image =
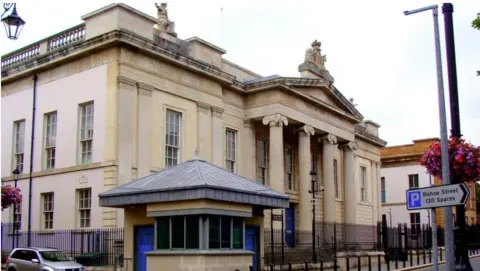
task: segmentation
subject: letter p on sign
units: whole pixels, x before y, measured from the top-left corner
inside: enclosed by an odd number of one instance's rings
[[[417,208],[422,206],[421,193],[420,191],[413,191],[408,193],[408,204],[410,208]]]

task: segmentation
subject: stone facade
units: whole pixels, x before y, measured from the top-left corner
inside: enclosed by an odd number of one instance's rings
[[[2,57],[2,105],[16,95],[23,95],[32,88],[31,77],[36,73],[39,87],[47,88],[48,83],[61,83],[72,75],[84,73],[96,67],[104,67],[103,79],[97,83],[104,85],[101,111],[96,110],[101,117],[95,127],[102,130],[102,138],[95,139],[93,152],[97,154],[103,166],[103,178],[90,181],[103,184],[105,190],[162,169],[169,165],[165,156],[172,156],[166,145],[166,133],[174,128],[167,123],[167,112],[175,112],[179,116],[176,123],[175,163],[189,159],[197,153],[200,158],[221,167],[229,168],[236,173],[259,182],[288,195],[294,209],[296,229],[311,230],[311,169],[315,166],[319,188],[324,187],[325,191],[319,193],[316,201],[317,221],[365,224],[375,224],[380,218],[380,150],[387,143],[379,138],[378,124],[364,119],[354,106],[333,86],[333,78],[325,68],[325,58],[320,54],[318,42],[309,53],[309,58],[299,65],[300,77],[263,77],[222,58],[226,51],[197,37],[182,40],[170,34],[152,27],[160,21],[123,4],[112,4],[82,17],[83,36],[74,42],[52,49],[40,41],[38,55],[9,62],[9,57],[22,54],[22,50]],[[123,210],[103,208],[101,222],[94,224],[105,227],[123,227]],[[59,171],[80,171],[86,165],[73,165],[67,169],[35,169],[34,176],[49,176]],[[2,171],[6,182],[13,179],[8,172],[14,166],[9,162]],[[5,134],[10,135],[12,122],[2,117],[2,127],[7,127]],[[58,149],[57,153],[66,155],[75,151],[78,146],[69,146],[73,149]],[[10,146],[14,139],[5,135],[1,145]],[[28,172],[24,170],[19,183],[28,183]],[[77,118],[63,119],[59,117],[58,126],[65,122],[77,122]],[[61,197],[59,187],[50,187],[57,197]],[[269,215],[266,211],[264,227],[269,227]],[[12,157],[11,151],[3,151],[4,157]],[[63,101],[50,100],[51,107]],[[25,116],[13,116],[11,120],[20,119]],[[41,163],[42,155],[34,159]],[[36,144],[42,145],[40,135]],[[16,114],[13,110],[2,114]],[[100,190],[91,195],[96,198]],[[73,97],[79,93],[68,93]],[[24,159],[29,160],[27,151]],[[315,63],[321,60],[321,67]],[[39,116],[45,113],[36,111]]]

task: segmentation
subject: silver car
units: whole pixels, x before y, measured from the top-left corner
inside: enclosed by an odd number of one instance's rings
[[[73,261],[62,252],[54,248],[35,248],[17,248],[12,251],[6,261],[6,270],[9,271],[84,271],[83,266]]]

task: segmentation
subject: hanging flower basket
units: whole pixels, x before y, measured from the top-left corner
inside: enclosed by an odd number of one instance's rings
[[[5,185],[7,186],[2,186],[1,190],[2,192],[2,198],[1,207],[2,211],[7,208],[14,204],[19,204],[22,202],[22,198],[21,191],[19,188],[15,188],[9,185]]]
[[[476,182],[480,177],[480,146],[475,146],[461,138],[458,138],[451,136],[448,143],[449,154],[450,172],[451,178],[455,177],[464,182]],[[441,144],[439,141],[433,143],[424,153],[420,161],[421,165],[426,167],[428,173],[436,177],[442,179],[441,160]]]

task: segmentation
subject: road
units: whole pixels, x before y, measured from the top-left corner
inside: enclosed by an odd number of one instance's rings
[[[480,257],[475,257],[477,258],[470,258],[470,262],[473,270],[480,270]],[[439,271],[447,271],[447,268],[445,264],[443,264],[439,266]],[[430,268],[421,269],[421,271],[433,271],[433,268],[429,267]]]

